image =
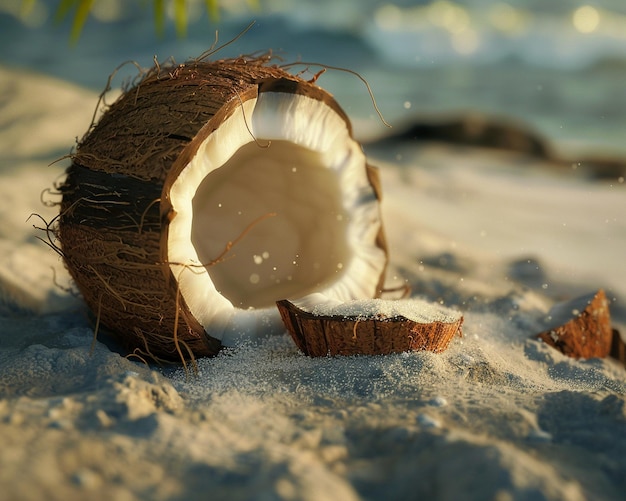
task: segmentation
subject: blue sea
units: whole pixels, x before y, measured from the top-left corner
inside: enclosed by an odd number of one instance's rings
[[[0,5],[0,64],[49,74],[100,92],[111,74],[122,62],[133,61],[142,67],[150,67],[155,57],[162,62],[171,57],[179,63],[202,53],[214,44],[217,30],[220,44],[233,39],[254,21],[252,28],[212,57],[221,58],[270,50],[285,63],[300,61],[341,67],[358,72],[369,82],[384,118],[396,127],[424,117],[445,117],[477,113],[521,122],[566,153],[570,150],[626,156],[626,3],[621,0],[459,0],[455,1],[295,0],[223,1],[219,18],[209,18],[201,1],[188,1],[188,28],[185,36],[177,35],[171,11],[166,16],[163,33],[157,33],[151,1],[97,0],[76,44],[70,41],[72,11],[62,21],[54,20],[58,2],[38,0],[27,14],[18,0]],[[354,121],[357,134],[366,137],[386,132],[360,79],[347,72],[328,70],[317,83],[332,92]],[[130,63],[117,74],[112,86],[121,86],[138,71]],[[308,70],[312,76],[322,67],[302,65],[292,71]]]

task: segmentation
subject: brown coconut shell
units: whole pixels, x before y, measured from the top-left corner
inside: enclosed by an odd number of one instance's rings
[[[136,350],[155,359],[174,360],[215,355],[220,349],[220,341],[210,336],[192,315],[178,291],[177,283],[168,264],[166,243],[169,222],[174,215],[169,200],[169,188],[206,137],[247,100],[267,90],[304,94],[325,102],[344,118],[350,132],[350,121],[330,94],[313,84],[270,64],[270,57],[242,58],[212,61],[197,60],[167,68],[156,67],[112,104],[80,141],[60,190],[63,196],[56,231],[66,266],[99,325],[111,331],[131,350]],[[378,199],[380,188],[376,170],[367,165],[369,179]],[[377,245],[387,253],[382,229],[377,237]]]
[[[620,332],[616,329],[613,329],[610,356],[618,361],[626,368],[626,344],[622,339]]]
[[[459,315],[447,321],[417,322],[402,316],[393,317],[320,315],[304,310],[287,300],[279,300],[277,304],[282,320],[298,348],[307,355],[314,357],[344,355],[383,355],[402,352],[427,350],[437,353],[445,351],[455,336],[462,336],[463,316]]]
[[[551,310],[550,314],[552,326],[537,335],[538,338],[567,356],[580,359],[599,358],[607,357],[611,352],[614,336],[610,317],[609,304],[604,292],[601,288],[596,293],[580,297],[558,305]]]

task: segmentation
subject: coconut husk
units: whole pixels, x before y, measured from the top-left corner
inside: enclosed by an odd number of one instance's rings
[[[387,317],[381,316],[362,316],[322,315],[310,312],[298,307],[288,300],[279,300],[277,304],[282,320],[298,348],[307,355],[313,357],[343,355],[381,355],[411,351],[427,350],[437,353],[445,351],[454,337],[462,335],[463,316],[457,315],[447,321],[418,322],[402,316]]]
[[[167,228],[173,213],[168,198],[169,188],[203,140],[248,99],[267,89],[279,88],[286,92],[303,93],[325,101],[350,124],[348,118],[329,94],[318,87],[272,64],[269,55],[256,58],[245,57],[215,61],[194,60],[180,65],[156,66],[106,110],[97,123],[92,125],[79,143],[60,191],[63,195],[55,230],[66,266],[99,325],[108,328],[131,350],[136,350],[153,359],[173,361],[215,355],[220,349],[220,341],[211,337],[191,314],[181,296],[167,259]],[[376,173],[368,167],[368,173],[375,190],[379,189]],[[378,245],[386,250],[382,228],[378,237]]]
[[[610,353],[613,339],[608,301],[603,290],[599,290],[595,293],[577,298],[557,305],[549,313],[549,322],[551,326],[537,335],[542,341],[570,357],[583,359],[608,357]]]

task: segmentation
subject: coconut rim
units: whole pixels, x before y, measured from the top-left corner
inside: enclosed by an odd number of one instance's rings
[[[285,330],[275,305],[252,309],[239,308],[217,290],[207,267],[203,266],[191,239],[194,216],[192,202],[198,188],[208,174],[222,167],[242,147],[258,141],[286,141],[321,154],[325,161],[323,166],[337,175],[344,207],[349,217],[346,240],[351,249],[350,262],[338,279],[313,293],[339,301],[376,297],[380,294],[387,258],[380,217],[378,181],[367,161],[359,143],[353,137],[350,122],[346,114],[328,93],[308,83],[286,78],[271,78],[263,81],[227,102],[201,129],[178,157],[165,180],[161,202],[162,226],[161,250],[163,262],[183,312],[196,320],[208,335],[226,345],[236,344],[239,339],[252,335],[260,328],[269,332]],[[296,304],[309,294],[300,297],[289,298]]]

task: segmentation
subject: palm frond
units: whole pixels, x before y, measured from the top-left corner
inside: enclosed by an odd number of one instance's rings
[[[186,0],[174,0],[174,20],[175,24],[176,32],[178,36],[182,37],[186,36],[187,26],[187,19]]]
[[[54,18],[55,22],[59,23],[59,22],[63,21],[72,8],[80,1],[78,0],[61,0],[54,14]]]
[[[28,15],[32,12],[36,2],[36,0],[22,0],[22,1],[20,9],[20,16],[23,18],[28,17]]]
[[[70,34],[70,39],[73,44],[77,43],[94,4],[96,0],[60,0],[53,16],[54,22],[59,23],[65,20],[73,11],[73,17]],[[187,33],[188,21],[188,8],[186,0],[168,0],[173,7],[173,14],[175,30],[179,37],[185,37]],[[146,3],[152,3],[154,14],[155,29],[158,35],[163,35],[165,30],[167,5],[166,0],[149,0],[149,2],[139,1],[144,7]],[[218,22],[220,18],[220,0],[205,0],[204,4],[211,22]],[[27,17],[33,10],[37,0],[21,0],[21,10],[22,16]],[[247,0],[246,3],[251,10],[260,10],[260,0]]]
[[[80,0],[78,3],[71,30],[70,39],[72,43],[77,43],[85,23],[93,4],[94,0]]]
[[[209,19],[215,22],[219,21],[220,12],[219,11],[219,0],[205,0],[205,4],[207,12]]]
[[[153,0],[154,13],[155,27],[158,35],[161,36],[164,34],[165,28],[165,6],[163,0]]]

